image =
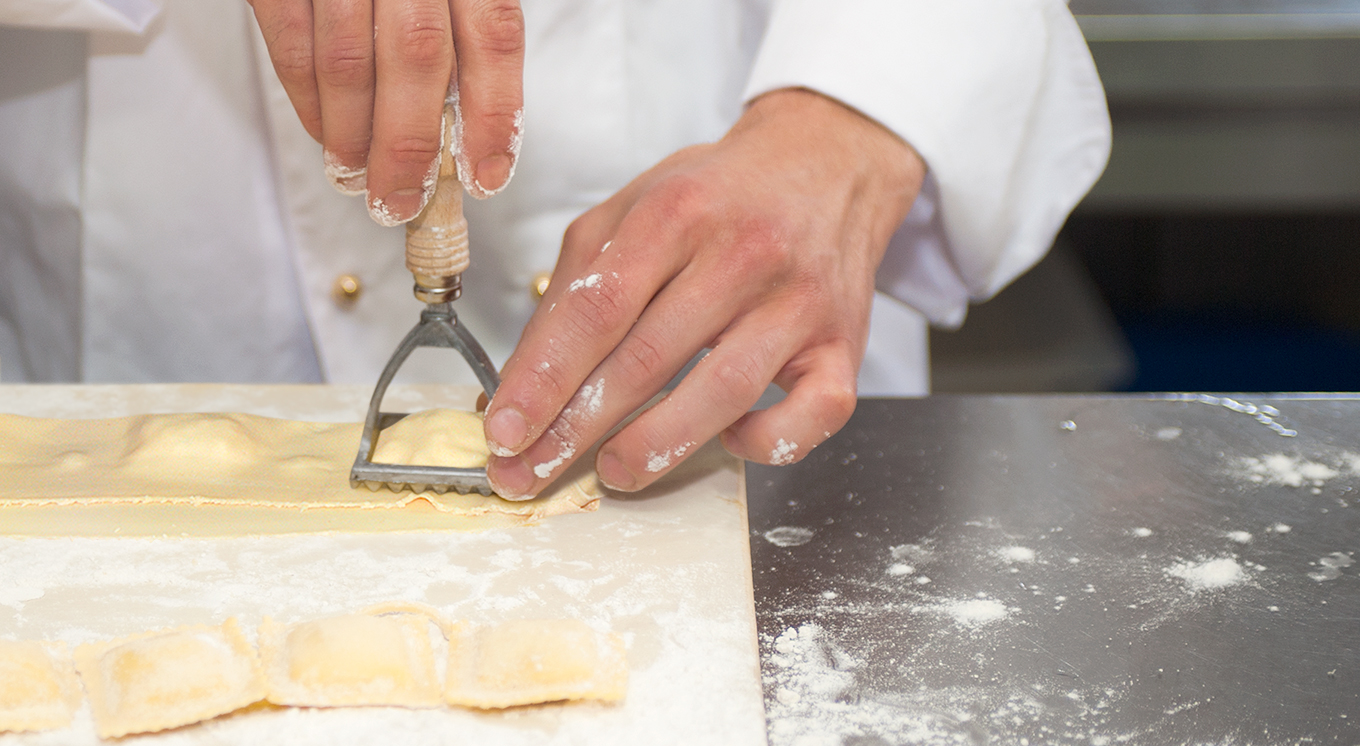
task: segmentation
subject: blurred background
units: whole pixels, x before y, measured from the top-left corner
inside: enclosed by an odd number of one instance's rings
[[[1151,391],[1360,391],[1360,0],[1070,0],[1106,87],[1115,136],[1111,161],[1102,179],[1070,218],[1048,259],[992,300],[974,308],[961,330],[932,332],[932,377],[936,392]]]

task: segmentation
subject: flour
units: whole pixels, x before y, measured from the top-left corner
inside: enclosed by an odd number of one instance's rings
[[[602,412],[605,380],[601,377],[592,384],[587,384],[582,387],[579,394],[579,402],[576,408],[569,410],[574,413],[579,412],[592,419],[596,417]]]
[[[1008,563],[1034,563],[1036,556],[1034,550],[1025,547],[1017,546],[1008,546],[1000,549],[996,551],[996,555]]]
[[[781,438],[777,442],[770,454],[769,459],[771,465],[785,465],[792,464],[797,459],[796,452],[798,445],[796,442],[787,442]]]
[[[329,150],[323,150],[323,161],[325,174],[332,185],[339,192],[348,196],[362,195],[366,189],[366,165],[355,168],[347,167]]]
[[[923,717],[912,710],[866,700],[844,701],[846,695],[855,685],[855,670],[860,664],[827,638],[816,624],[787,628],[774,640],[767,670],[775,696],[767,704],[771,746],[837,746],[861,739],[873,743],[920,743],[949,736],[948,715]]]
[[[534,466],[533,471],[536,476],[541,479],[547,479],[552,475],[553,471],[575,455],[576,450],[572,445],[563,444],[558,455],[553,459],[547,462],[541,463]]]
[[[476,199],[486,199],[499,193],[507,187],[515,174],[523,142],[524,122],[524,114],[522,109],[515,112],[508,149],[510,165],[505,181],[496,189],[487,189],[477,181],[475,171],[469,159],[464,139],[465,125],[457,87],[455,83],[451,88],[446,102],[454,110],[454,121],[452,126],[453,150],[459,178],[467,192]]]
[[[1138,527],[1131,530],[1130,532],[1134,537],[1145,538],[1152,536],[1154,532],[1150,529],[1145,527]]]
[[[1231,556],[1196,562],[1183,562],[1166,569],[1166,574],[1179,578],[1185,582],[1189,590],[1195,592],[1224,589],[1242,582],[1248,578],[1241,565]]]
[[[647,471],[653,473],[661,471],[670,467],[674,459],[682,458],[695,443],[690,441],[664,452],[649,452],[647,456],[647,463],[645,467]]]
[[[1007,618],[1011,614],[1011,610],[997,600],[986,598],[977,598],[964,600],[951,601],[936,607],[937,611],[950,617],[956,623],[962,626],[973,627],[994,623]]]
[[[570,292],[578,291],[584,288],[594,288],[600,284],[603,275],[598,273],[594,273],[584,278],[575,280],[569,285],[568,290]]]
[[[1238,543],[1245,544],[1250,543],[1253,539],[1252,534],[1246,531],[1240,530],[1236,530],[1234,531],[1230,531],[1225,534],[1225,538]]]
[[[1268,454],[1258,457],[1246,457],[1238,459],[1236,463],[1238,477],[1254,483],[1298,487],[1309,486],[1317,488],[1325,486],[1328,481],[1343,475],[1354,475],[1359,473],[1360,456],[1346,451],[1335,456],[1335,465],[1283,453]]]
[[[913,574],[916,570],[912,565],[901,563],[893,563],[886,568],[886,573],[891,576],[899,577]]]
[[[1334,580],[1342,576],[1342,569],[1351,567],[1355,562],[1349,554],[1342,552],[1334,552],[1321,558],[1315,564],[1321,569],[1307,574],[1309,578],[1319,582]]]
[[[814,534],[813,530],[801,527],[779,526],[766,532],[762,535],[769,543],[781,547],[791,547],[804,545],[810,541]]]
[[[1154,435],[1158,440],[1167,441],[1171,441],[1180,437],[1184,431],[1178,427],[1165,427],[1157,430]]]

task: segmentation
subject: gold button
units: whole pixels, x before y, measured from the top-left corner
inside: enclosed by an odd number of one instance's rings
[[[551,272],[540,272],[534,276],[530,286],[535,298],[540,299],[545,295],[550,285]]]
[[[332,288],[332,298],[335,303],[342,308],[352,307],[358,300],[362,294],[363,288],[361,281],[355,274],[342,274],[336,278]]]

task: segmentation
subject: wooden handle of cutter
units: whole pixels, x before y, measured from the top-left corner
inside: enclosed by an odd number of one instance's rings
[[[446,104],[444,108],[442,142],[436,188],[424,210],[406,225],[406,266],[417,278],[417,283],[422,285],[422,278],[436,281],[458,276],[468,268],[470,262],[466,221],[463,214],[463,189],[457,174],[457,167],[452,153],[453,141],[454,112],[451,105]]]

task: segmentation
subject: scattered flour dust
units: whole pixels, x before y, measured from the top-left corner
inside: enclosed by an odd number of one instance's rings
[[[568,292],[574,292],[586,288],[594,288],[598,286],[602,279],[602,275],[598,273],[594,273],[584,278],[574,280],[568,287]]]
[[[819,626],[810,623],[797,627],[790,627],[776,637],[766,671],[774,696],[767,700],[770,743],[776,746],[836,746],[862,739],[869,743],[915,743],[934,742],[944,737],[947,743],[954,743],[948,722],[953,720],[948,713],[926,714],[869,699],[846,697],[855,687],[858,662],[827,637]]]
[[[1241,565],[1233,557],[1222,557],[1196,562],[1185,561],[1167,569],[1166,573],[1183,581],[1192,592],[1216,590],[1238,584],[1246,580],[1247,576]]]
[[[788,442],[781,438],[777,442],[769,457],[771,465],[785,465],[792,464],[796,459],[796,451],[799,445],[795,442]]]
[[[1345,474],[1353,475],[1360,474],[1360,455],[1348,452],[1340,454],[1335,465],[1283,453],[1268,454],[1258,457],[1245,457],[1237,460],[1241,477],[1251,482],[1294,487],[1322,487],[1330,480]]]
[[[937,607],[938,611],[949,616],[959,625],[969,627],[976,627],[1000,621],[1010,616],[1011,612],[1004,604],[994,599],[982,598],[946,602]]]
[[[1130,532],[1134,537],[1145,538],[1152,536],[1153,532],[1151,529],[1144,527],[1136,527]]]
[[[653,473],[658,472],[670,467],[675,459],[682,458],[696,444],[690,441],[664,452],[648,452],[646,470]]]
[[[815,534],[813,530],[801,527],[779,526],[764,533],[763,537],[770,543],[776,546],[783,547],[800,546],[809,542]]]
[[[564,444],[557,457],[547,462],[535,465],[533,469],[535,475],[541,479],[546,479],[550,477],[553,471],[575,455],[575,448]]]
[[[1017,546],[1009,546],[996,551],[996,555],[1008,563],[1034,563],[1036,556],[1034,550],[1025,547]]]
[[[1252,534],[1246,531],[1240,530],[1226,532],[1225,537],[1230,540],[1239,543],[1245,544],[1250,543],[1253,539]]]

